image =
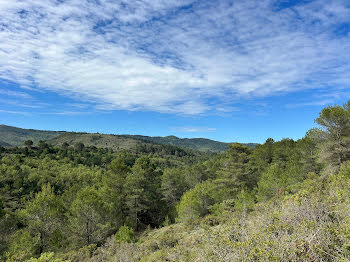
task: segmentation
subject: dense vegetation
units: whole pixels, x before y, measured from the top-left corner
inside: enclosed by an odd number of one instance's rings
[[[277,142],[271,139],[253,149],[243,144],[231,144],[226,152],[213,155],[186,150],[172,146],[148,144],[137,147],[133,152],[126,150],[113,151],[107,148],[88,147],[81,143],[52,146],[42,141],[35,146],[28,140],[22,148],[0,148],[0,212],[1,258],[6,261],[222,261],[348,261],[350,257],[350,116],[350,102],[342,106],[330,106],[322,110],[316,121],[320,128],[311,129],[301,140],[284,139]]]
[[[22,146],[25,141],[31,140],[35,143],[39,142],[40,140],[47,141],[51,144],[56,145],[60,145],[66,142],[70,144],[80,143],[84,143],[85,145],[105,148],[107,147],[112,149],[115,151],[122,149],[135,150],[136,145],[154,143],[168,145],[206,152],[208,151],[213,152],[222,152],[228,149],[229,144],[202,138],[179,138],[174,136],[160,137],[154,137],[135,135],[119,135],[107,134],[74,132],[52,131],[46,131],[27,129],[23,129],[4,125],[0,125],[0,146]],[[252,143],[247,145],[253,148],[256,144]]]
[[[229,147],[229,143],[225,143],[208,139],[202,138],[179,138],[175,136],[159,137],[154,137],[135,135],[127,135],[127,137],[134,138],[159,144],[168,144],[173,145],[178,147],[189,148],[195,150],[204,151],[221,152],[226,151]],[[253,148],[258,144],[254,143],[248,143],[247,146]]]

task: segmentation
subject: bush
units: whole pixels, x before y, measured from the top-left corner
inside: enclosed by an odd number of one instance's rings
[[[132,228],[131,228],[126,225],[124,225],[120,227],[118,231],[115,235],[115,240],[120,243],[131,243],[136,242],[136,240],[134,236],[134,232]]]

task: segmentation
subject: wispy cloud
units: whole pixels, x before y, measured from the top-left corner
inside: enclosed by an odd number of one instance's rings
[[[67,104],[66,105],[66,106],[75,108],[80,109],[85,109],[91,106],[89,104],[79,103],[69,103]]]
[[[14,106],[18,107],[31,108],[42,108],[42,107],[47,105],[45,104],[40,103],[34,104],[29,104],[23,103],[23,101],[14,100],[4,99],[0,98],[0,103]]]
[[[331,104],[336,102],[335,101],[334,99],[326,99],[324,100],[319,100],[308,102],[299,103],[287,104],[286,107],[289,108],[303,107],[308,106],[323,106]]]
[[[29,0],[25,1],[1,0],[0,7],[0,79],[17,83],[27,88],[54,91],[79,101],[95,103],[99,109],[118,110],[147,110],[170,113],[201,114],[210,111],[221,111],[219,104],[233,104],[243,98],[268,95],[298,90],[323,88],[332,93],[333,88],[348,88],[350,81],[350,36],[347,30],[338,30],[350,22],[350,7],[345,0],[322,1],[318,0],[287,6],[273,0],[261,1],[166,1],[162,0],[118,1],[103,0],[97,1],[80,0],[60,1]],[[10,95],[9,91],[0,90],[0,95]]]
[[[0,95],[4,96],[20,98],[24,98],[27,99],[32,97],[28,94],[23,92],[14,91],[6,89],[0,89]]]
[[[5,110],[0,109],[0,113],[12,114],[23,115],[29,115],[29,113],[27,112],[19,111]]]
[[[61,115],[69,116],[84,115],[93,113],[91,112],[75,111],[74,111],[64,111],[60,112],[49,112],[45,114],[54,115]]]
[[[215,132],[216,130],[216,128],[206,127],[176,127],[171,130],[175,132],[193,133],[202,133]]]

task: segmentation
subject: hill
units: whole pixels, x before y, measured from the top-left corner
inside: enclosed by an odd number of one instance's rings
[[[136,147],[146,143],[138,139],[132,138],[132,136],[115,135],[111,135],[94,133],[76,133],[68,132],[61,135],[49,140],[48,139],[48,143],[55,145],[61,145],[66,142],[71,145],[77,144],[78,143],[82,143],[87,146],[93,146],[101,148],[109,148],[115,150],[119,150],[123,149],[132,150],[136,149]]]
[[[11,145],[5,142],[1,141],[0,142],[0,146],[8,147],[12,146]]]
[[[350,156],[347,149],[350,145],[350,135],[347,131],[336,137],[332,135],[339,130],[346,130],[350,122],[350,101],[342,106],[329,106],[323,109],[316,121],[320,125],[298,141],[286,138],[280,141],[268,140],[252,150],[238,143],[230,145],[226,152],[219,154],[188,150],[171,145],[156,144],[134,137],[79,133],[66,133],[52,139],[58,146],[42,142],[36,146],[0,148],[0,261],[25,261],[29,262],[52,261],[60,262],[117,261],[129,262],[196,261],[350,261],[349,215],[350,211]],[[78,142],[101,144],[105,146],[124,146],[129,150],[117,151],[83,145]],[[66,141],[73,144],[67,147]]]
[[[153,137],[137,135],[131,136],[132,135],[127,135],[127,137],[131,137],[155,143],[162,144],[168,144],[173,145],[179,147],[191,148],[192,149],[202,151],[208,151],[219,152],[226,151],[228,148],[228,143],[225,143],[208,139],[204,138],[179,138],[175,136],[157,137]]]
[[[32,140],[34,144],[41,140],[43,140],[55,145],[60,145],[66,142],[70,144],[83,143],[86,145],[100,147],[111,148],[115,150],[122,149],[134,149],[138,145],[146,143],[151,143],[175,146],[204,152],[208,151],[215,152],[222,152],[228,149],[228,143],[225,143],[204,138],[179,138],[175,136],[159,137],[154,137],[138,135],[120,135],[91,133],[82,133],[59,131],[50,131],[29,129],[25,129],[4,125],[0,125],[0,145],[5,146],[22,146],[26,140]],[[251,144],[245,144],[252,148],[256,146],[256,144],[250,143]]]
[[[56,145],[60,145],[66,142],[69,144],[84,143],[85,145],[92,146],[100,147],[111,148],[115,150],[122,149],[135,149],[136,147],[146,143],[147,144],[153,144],[170,145],[183,148],[205,152],[209,151],[214,152],[222,152],[228,150],[228,143],[225,143],[203,138],[179,138],[174,136],[162,137],[153,137],[137,135],[114,135],[110,134],[88,133],[66,133],[52,139],[48,140],[49,143]]]
[[[49,131],[29,129],[25,129],[4,125],[0,125],[0,144],[4,146],[23,146],[24,142],[27,140],[31,140],[35,143],[36,143],[41,140],[45,140],[43,141],[49,140],[62,134],[66,132],[60,131]]]

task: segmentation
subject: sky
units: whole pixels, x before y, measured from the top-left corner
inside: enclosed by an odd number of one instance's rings
[[[25,128],[52,130],[81,131],[120,134],[139,134],[153,136],[203,137],[226,142],[264,142],[269,136],[276,140],[287,138],[299,139],[304,136],[306,131],[315,126],[314,120],[324,106],[345,103],[350,97],[350,2],[346,0],[256,0],[235,1],[227,0],[177,1],[157,0],[0,0],[0,123]]]

